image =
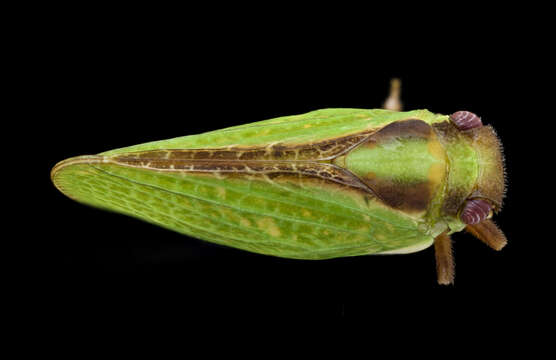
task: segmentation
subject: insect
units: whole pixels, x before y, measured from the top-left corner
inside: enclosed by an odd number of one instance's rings
[[[257,253],[296,259],[323,259],[372,254],[399,254],[416,252],[434,245],[439,284],[453,284],[454,272],[450,234],[465,230],[498,251],[506,244],[506,238],[490,218],[501,209],[505,186],[503,158],[500,142],[491,126],[483,126],[480,117],[462,110],[449,115],[436,114],[425,110],[401,111],[399,80],[394,80],[384,109],[323,109],[299,115],[281,117],[200,134],[126,147],[94,155],[73,157],[56,164],[51,173],[52,181],[61,192],[79,202],[129,215],[196,238]]]

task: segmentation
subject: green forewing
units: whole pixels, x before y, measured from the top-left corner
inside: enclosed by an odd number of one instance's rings
[[[438,122],[446,121],[447,117],[442,115],[434,114],[426,110],[417,110],[406,112],[398,112],[380,109],[322,109],[299,115],[281,117],[227,128],[205,133],[146,143],[104,152],[102,155],[112,155],[135,151],[159,149],[195,149],[224,147],[234,145],[259,146],[273,143],[296,144],[315,142],[379,128],[394,121],[409,119],[420,119],[430,124]]]
[[[124,166],[104,161],[99,156],[94,160],[85,157],[71,159],[52,174],[54,182],[65,194],[81,202],[133,216],[182,233],[205,240],[254,252],[290,258],[317,259],[397,251],[406,248],[425,247],[431,243],[434,235],[418,220],[387,207],[369,194],[322,180],[291,176],[270,178],[265,176],[239,176],[235,174],[221,174],[159,171],[137,167]],[[297,144],[312,142],[375,129],[397,120],[412,118],[430,123],[446,119],[424,110],[402,113],[383,110],[327,109],[296,116],[283,117],[196,135],[155,142],[109,151],[102,154],[105,158],[124,153],[157,149],[205,149],[229,146],[265,145],[270,143]]]

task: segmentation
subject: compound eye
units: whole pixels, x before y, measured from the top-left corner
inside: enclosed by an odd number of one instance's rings
[[[471,225],[479,223],[486,219],[490,216],[492,207],[489,202],[481,199],[471,199],[466,202],[460,217],[463,222],[468,225]]]
[[[455,125],[459,129],[463,131],[483,126],[481,119],[475,114],[471,112],[465,111],[459,111],[450,115],[450,119]]]

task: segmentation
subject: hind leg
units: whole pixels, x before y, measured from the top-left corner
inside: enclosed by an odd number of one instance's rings
[[[435,238],[434,243],[435,255],[436,259],[437,275],[438,283],[444,285],[453,284],[454,280],[455,271],[454,270],[454,262],[452,252],[452,242],[450,236],[445,233],[442,233]]]
[[[400,99],[401,93],[401,80],[397,78],[392,78],[390,85],[390,93],[388,97],[383,104],[383,108],[388,110],[399,111],[403,110],[403,105]]]

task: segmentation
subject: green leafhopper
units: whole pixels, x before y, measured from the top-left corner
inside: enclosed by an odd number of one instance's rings
[[[499,140],[490,126],[484,126],[476,115],[461,110],[449,116],[424,110],[402,111],[399,99],[399,82],[393,80],[391,94],[385,103],[385,109],[323,109],[299,115],[281,117],[204,133],[121,148],[94,155],[73,157],[58,163],[51,171],[52,181],[61,192],[79,202],[129,215],[196,238],[257,253],[296,259],[320,259],[373,254],[399,254],[420,251],[434,244],[439,284],[453,283],[453,266],[450,235],[465,229],[495,249],[501,249],[506,242],[504,235],[489,218],[500,209],[505,189],[503,157]]]

